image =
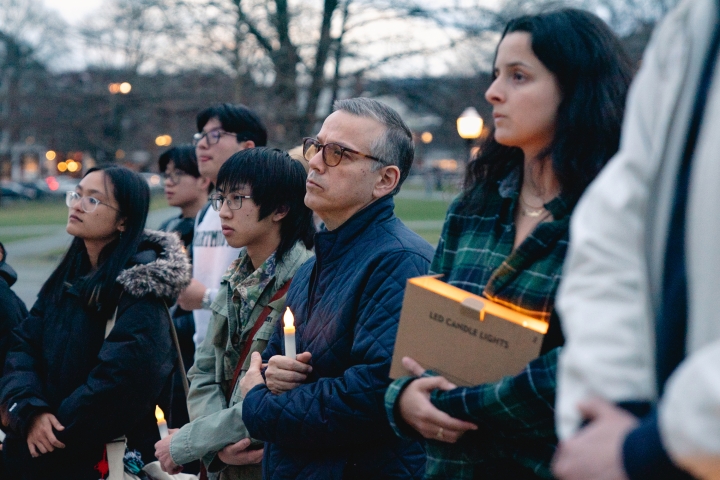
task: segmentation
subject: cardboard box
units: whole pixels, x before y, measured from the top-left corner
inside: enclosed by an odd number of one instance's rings
[[[505,376],[518,374],[529,362],[538,356],[548,324],[486,299],[457,288],[430,276],[409,279],[407,283],[390,374],[391,378],[397,378],[408,374],[401,362],[402,357],[409,356],[426,368],[444,376],[454,384],[468,386],[497,381]]]

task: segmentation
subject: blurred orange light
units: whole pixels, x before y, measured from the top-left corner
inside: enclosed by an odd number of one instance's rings
[[[72,173],[78,171],[80,167],[79,163],[73,160],[69,160],[66,164],[67,166],[67,170]]]
[[[57,168],[59,172],[64,172],[68,170],[68,165],[65,161],[58,163]]]
[[[120,84],[116,83],[112,83],[108,85],[108,89],[111,94],[116,94],[120,92]]]
[[[52,161],[56,159],[56,155],[57,156],[55,151],[50,150],[46,152],[45,156],[48,161]]]
[[[132,87],[130,83],[126,82],[124,82],[119,85],[119,92],[122,94],[127,94],[131,91]]]
[[[427,132],[427,131],[422,133],[421,138],[422,142],[426,144],[431,143],[433,139],[433,136],[431,132]]]
[[[155,142],[157,146],[167,146],[171,145],[172,141],[172,137],[169,135],[162,135],[157,137],[156,136]]]

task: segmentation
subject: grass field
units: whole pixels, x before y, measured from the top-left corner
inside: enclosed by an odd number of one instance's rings
[[[396,215],[434,246],[439,239],[441,228],[450,200],[432,200],[409,198],[396,198]],[[24,202],[4,202],[0,208],[0,227],[40,225],[64,225],[67,220],[67,209],[63,200],[57,199],[52,201]],[[163,194],[154,194],[151,203],[151,210],[167,207]],[[22,234],[18,235],[5,235],[2,240],[7,243],[41,235],[39,234]],[[413,225],[414,222],[427,222],[433,225]]]
[[[442,224],[451,200],[433,200],[402,198],[396,198],[395,201],[396,206],[395,211],[396,215],[412,229],[430,243],[431,245],[436,246],[440,236]]]
[[[405,222],[412,221],[444,220],[450,201],[438,200],[410,199],[408,198],[395,198],[396,207],[395,212],[398,217]]]
[[[0,209],[0,227],[11,226],[43,225],[60,224],[64,224],[67,220],[68,210],[63,200],[53,200],[30,202],[14,202],[4,201]]]

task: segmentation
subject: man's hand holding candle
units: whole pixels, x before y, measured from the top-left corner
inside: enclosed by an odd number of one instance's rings
[[[162,470],[170,474],[177,474],[181,472],[183,468],[182,466],[176,464],[173,460],[170,454],[170,445],[173,434],[179,430],[177,429],[170,429],[169,434],[155,444],[155,455],[161,465]]]
[[[309,363],[312,355],[308,352],[304,352],[298,355],[296,353],[296,332],[294,324],[294,317],[289,307],[288,306],[283,317],[284,328],[284,349],[285,355],[277,355],[272,357],[265,372],[265,382],[270,391],[274,394],[280,394],[293,389],[303,383],[312,369]],[[243,390],[243,396],[249,390]],[[251,373],[249,369],[246,378]]]
[[[253,352],[251,356],[251,362],[248,370],[240,382],[241,393],[244,398],[251,389],[257,385],[265,383],[260,369],[263,367],[261,354],[258,352]]]
[[[268,367],[265,373],[266,383],[270,391],[275,394],[280,394],[293,389],[300,385],[306,380],[308,375],[312,372],[312,368],[309,364],[312,356],[310,352],[304,352],[297,355],[295,359],[285,356],[278,355],[271,357],[268,363]]]

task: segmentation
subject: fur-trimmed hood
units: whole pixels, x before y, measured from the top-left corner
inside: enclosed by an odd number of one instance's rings
[[[151,230],[145,230],[143,238],[137,252],[131,259],[129,268],[122,271],[117,280],[126,293],[138,298],[150,294],[154,295],[167,301],[171,304],[175,302],[180,293],[189,285],[192,277],[191,264],[180,240],[174,233]]]

